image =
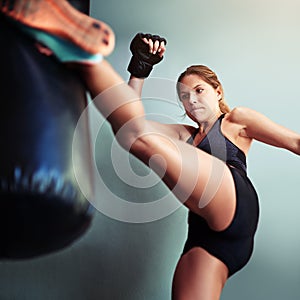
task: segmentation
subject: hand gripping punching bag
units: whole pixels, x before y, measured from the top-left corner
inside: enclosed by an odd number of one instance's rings
[[[0,132],[0,259],[14,259],[29,258],[53,252],[69,245],[85,232],[92,220],[92,210],[89,203],[81,192],[73,172],[72,155],[76,155],[77,159],[82,166],[83,176],[86,184],[91,186],[84,189],[92,191],[92,173],[90,169],[90,152],[88,124],[80,132],[80,144],[72,146],[74,133],[77,123],[86,105],[86,96],[84,87],[78,77],[53,58],[41,54],[37,51],[33,41],[13,27],[0,17],[0,38],[1,42],[0,53],[1,66],[0,71],[0,99],[1,103]]]

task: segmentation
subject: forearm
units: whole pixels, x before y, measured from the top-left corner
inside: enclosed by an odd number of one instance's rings
[[[300,138],[299,136],[297,143],[297,147],[296,154],[299,155],[300,155]]]
[[[141,97],[144,80],[146,78],[150,75],[154,65],[158,64],[162,60],[165,51],[166,39],[155,35],[148,34],[138,33],[133,39],[130,44],[130,49],[132,53],[132,56],[127,69],[131,76],[129,80],[128,85],[132,87],[137,93]]]
[[[131,75],[128,83],[128,84],[138,95],[140,98],[142,95],[142,91],[144,83],[144,79],[143,78],[139,78],[132,76]]]

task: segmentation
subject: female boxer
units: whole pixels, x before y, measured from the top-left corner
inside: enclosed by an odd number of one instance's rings
[[[159,174],[164,182],[189,210],[189,226],[188,237],[181,257],[177,265],[173,280],[172,296],[174,300],[200,299],[205,300],[219,299],[227,279],[246,265],[252,255],[254,235],[257,227],[259,210],[257,194],[247,175],[246,156],[254,139],[267,144],[286,149],[300,156],[300,135],[275,123],[263,115],[249,108],[239,107],[230,110],[224,99],[223,88],[215,73],[206,66],[198,65],[189,67],[178,77],[177,92],[187,114],[199,126],[195,127],[178,124],[162,124],[146,120],[143,106],[140,100],[143,81],[149,74],[153,66],[161,60],[165,51],[165,40],[157,36],[138,34],[133,40],[130,47],[133,55],[128,68],[131,75],[128,87],[106,61],[90,66],[83,66],[81,70],[88,88],[94,98],[94,103],[110,123],[119,143]]]

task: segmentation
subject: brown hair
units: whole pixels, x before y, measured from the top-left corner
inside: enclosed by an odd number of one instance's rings
[[[179,96],[180,83],[183,79],[185,76],[192,75],[198,75],[203,80],[213,87],[215,89],[219,88],[221,91],[222,98],[219,102],[219,106],[222,113],[227,113],[231,111],[230,107],[229,107],[224,98],[224,91],[222,85],[217,76],[216,73],[207,67],[203,65],[194,65],[189,67],[182,73],[181,73],[177,81],[177,92]]]

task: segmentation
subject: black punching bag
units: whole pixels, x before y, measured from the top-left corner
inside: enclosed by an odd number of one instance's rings
[[[0,38],[1,42],[0,53],[0,99],[1,103],[0,134],[0,259],[14,259],[29,258],[50,253],[68,246],[84,233],[90,224],[92,217],[92,208],[86,199],[92,195],[92,173],[90,168],[91,160],[88,121],[80,129],[80,143],[74,146],[73,141],[74,132],[78,121],[87,104],[85,89],[77,76],[53,58],[44,56],[37,51],[32,40],[11,26],[4,18],[0,16]],[[86,185],[85,190],[91,191],[90,195],[83,195],[74,174],[72,158],[74,154],[81,167],[82,173]]]

